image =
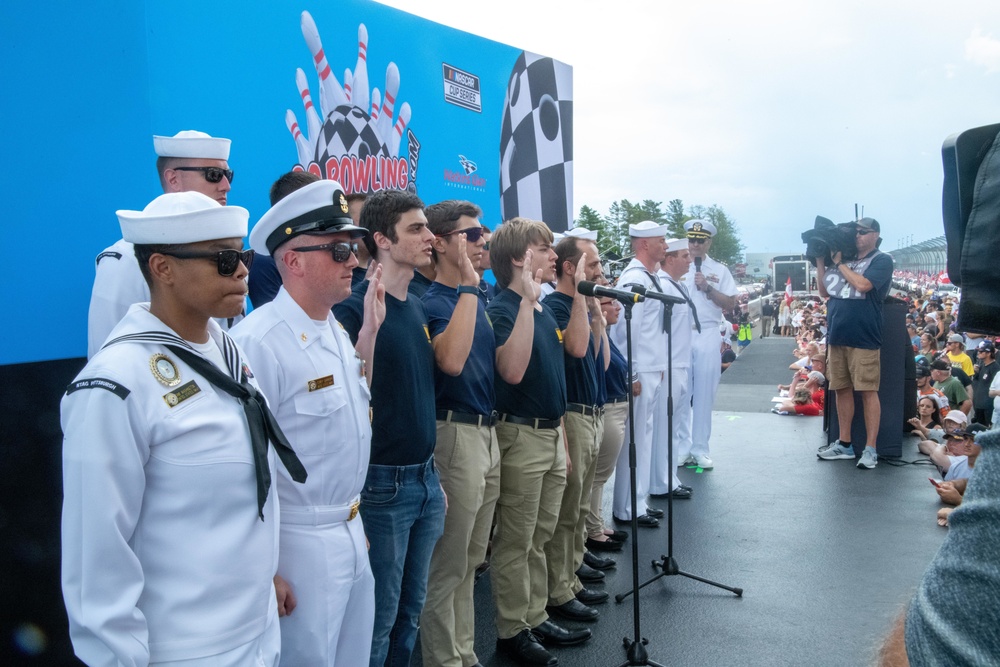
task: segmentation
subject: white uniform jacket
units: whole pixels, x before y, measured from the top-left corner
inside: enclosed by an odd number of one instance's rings
[[[702,292],[695,285],[695,278],[696,270],[693,262],[682,283],[689,293],[696,307],[703,332],[717,328],[725,320],[723,311]],[[733,296],[737,294],[737,287],[735,281],[727,267],[723,264],[707,256],[702,261],[702,272],[710,285],[724,295]]]
[[[146,340],[118,343],[101,350],[79,374],[62,401],[64,503],[62,521],[62,584],[75,653],[89,665],[135,665],[216,655],[256,639],[276,615],[273,580],[278,558],[278,503],[273,488],[263,509],[264,522],[258,516],[256,480],[248,426],[241,402],[214,387],[159,342],[176,334],[148,311],[148,304],[135,304],[112,333],[116,336],[153,332]],[[237,346],[211,321],[209,332],[233,378],[247,367]],[[269,445],[268,461],[273,474],[276,454]]]
[[[675,304],[672,309],[671,318],[671,336],[672,366],[675,370],[690,368],[692,361],[692,341],[695,330],[695,323],[690,304]],[[658,278],[665,294],[680,298],[691,295],[681,281],[674,281],[665,271],[659,271]]]
[[[294,665],[367,665],[374,617],[374,581],[370,568],[362,522],[356,504],[366,479],[371,447],[369,412],[370,394],[362,367],[349,336],[330,312],[324,322],[313,321],[282,286],[274,300],[251,312],[233,331],[233,335],[250,360],[260,386],[268,397],[277,421],[309,474],[305,484],[294,483],[283,468],[278,472],[277,487],[281,502],[281,536],[278,574],[291,584],[299,606],[282,620],[282,660]]]
[[[667,344],[666,335],[663,330],[663,304],[650,298],[632,306],[632,337],[633,367],[630,371],[633,379],[638,372],[661,372],[667,370]],[[619,278],[617,288],[630,292],[630,285],[640,285],[649,290],[660,291],[641,263],[636,259],[632,259]],[[610,331],[613,340],[623,354],[626,354],[626,322],[623,315]]]
[[[134,244],[120,239],[98,255],[95,275],[88,315],[88,359],[92,358],[102,347],[109,335],[133,304],[150,301],[150,292],[134,253]],[[224,319],[215,320],[223,330],[227,330],[244,316],[240,315],[230,320]]]

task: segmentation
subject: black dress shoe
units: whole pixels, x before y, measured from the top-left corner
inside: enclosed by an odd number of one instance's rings
[[[614,559],[597,556],[589,551],[585,551],[583,559],[584,564],[596,570],[606,570],[616,568],[616,562]]]
[[[678,489],[684,489],[682,490],[692,491],[692,487],[689,486],[684,484],[678,484]]]
[[[586,605],[593,605],[605,603],[609,598],[609,594],[605,591],[600,591],[584,588],[575,594],[577,600]]]
[[[570,630],[558,625],[549,619],[537,626],[530,631],[544,643],[557,646],[569,646],[582,643],[590,639],[592,634],[590,629]]]
[[[557,667],[558,659],[547,651],[540,643],[532,631],[525,629],[513,637],[505,639],[497,639],[498,652],[504,653],[512,657],[520,664],[533,665],[541,665],[545,667]]]
[[[593,539],[588,537],[585,542],[586,548],[592,551],[601,551],[605,552],[620,551],[623,546],[622,542],[609,539],[602,541]]]
[[[658,519],[664,517],[664,512],[662,509],[649,507],[646,511],[646,515]]]
[[[666,499],[669,495],[669,493],[651,493],[648,495],[652,498],[657,499]]]
[[[659,526],[659,521],[655,518],[644,514],[637,518],[637,523],[639,527],[655,528]],[[621,525],[631,525],[631,521],[620,519],[617,517],[613,517],[614,523]]]
[[[686,488],[682,486],[679,486],[673,490],[671,494],[674,499],[690,499],[692,496],[692,491],[690,488]]]
[[[614,530],[610,535],[606,533],[606,537],[610,540],[618,542],[625,542],[628,538],[628,533],[624,531]]]
[[[589,583],[600,582],[604,581],[605,575],[601,572],[584,563],[576,570],[576,574],[580,581]]]
[[[576,621],[596,621],[599,616],[599,612],[576,599],[572,599],[558,606],[552,605],[547,607],[548,612],[566,619]]]

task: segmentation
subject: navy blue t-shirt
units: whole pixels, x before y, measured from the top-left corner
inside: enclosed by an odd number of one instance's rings
[[[594,351],[593,336],[589,335],[587,351],[584,357],[578,358],[564,352],[564,362],[565,368],[567,401],[589,406],[598,405],[598,388],[596,362]],[[571,318],[573,303],[573,297],[554,291],[543,299],[543,304],[551,309],[558,325],[561,330],[565,330]]]
[[[282,285],[282,281],[273,257],[261,254],[255,256],[248,275],[248,293],[253,308],[258,308],[274,299]]]
[[[606,371],[605,378],[605,383],[607,395],[606,401],[609,400],[625,398],[631,389],[627,371],[627,361],[624,356],[613,342],[609,340],[611,355],[611,359],[610,364]]]
[[[496,343],[493,329],[482,302],[477,299],[476,323],[472,347],[461,374],[457,377],[448,375],[435,366],[436,409],[483,415],[488,415],[493,411],[494,397],[494,380]],[[454,288],[435,281],[429,286],[422,299],[432,340],[446,329],[457,305],[459,296]]]
[[[351,338],[352,344],[356,345],[358,333],[363,324],[364,310],[364,298],[369,284],[369,280],[363,280],[352,288],[352,293],[348,298],[333,307],[333,311],[337,320],[344,326]]]
[[[863,349],[880,349],[882,342],[882,307],[891,285],[893,262],[890,255],[877,250],[863,259],[844,263],[853,270],[862,275],[872,283],[873,289],[863,294],[854,289],[835,268],[827,269],[824,280],[824,285],[830,297],[827,304],[828,344]]]
[[[534,309],[534,336],[529,363],[521,382],[516,385],[507,384],[497,372],[495,378],[496,408],[498,412],[529,418],[558,419],[564,415],[566,407],[566,386],[562,334],[550,308],[543,305],[541,311]],[[487,312],[493,324],[498,348],[505,344],[514,328],[522,296],[509,289],[501,289],[489,304]]]
[[[421,299],[432,283],[432,281],[427,278],[422,274],[415,270],[412,278],[408,286],[408,293]]]
[[[426,462],[433,453],[436,441],[436,412],[434,400],[434,374],[436,366],[423,304],[411,296],[403,302],[386,293],[386,315],[377,335],[374,353],[371,389],[372,431],[371,464],[395,466],[415,465]],[[363,291],[355,290],[349,299],[335,307],[335,315],[355,342],[363,321]],[[356,316],[359,297],[362,305],[360,318]],[[343,308],[349,301],[355,302],[349,307]],[[341,318],[340,313],[345,313],[347,321]]]
[[[478,296],[484,307],[492,300],[496,293],[497,289],[495,285],[488,282],[484,279],[481,279],[478,287],[479,291]]]

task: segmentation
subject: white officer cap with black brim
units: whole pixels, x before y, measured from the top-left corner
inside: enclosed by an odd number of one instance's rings
[[[160,157],[200,159],[211,159],[228,161],[230,153],[231,139],[213,137],[206,133],[192,130],[184,130],[171,137],[154,135],[153,139],[155,153]]]
[[[661,225],[653,221],[647,220],[633,225],[629,224],[629,236],[633,238],[646,238],[665,237],[667,232],[666,225]]]
[[[355,226],[349,214],[348,202],[340,184],[331,180],[321,180],[309,184],[287,195],[266,212],[254,227],[249,236],[250,245],[257,253],[271,255],[280,245],[296,236],[304,234],[314,235],[347,232],[355,239],[369,234],[367,229]]]
[[[687,233],[687,238],[712,238],[717,232],[715,225],[711,222],[707,220],[697,219],[692,219],[684,223],[684,228]]]
[[[124,240],[138,245],[159,244],[186,244],[218,239],[241,238],[247,234],[249,213],[245,208],[234,206],[223,206],[213,199],[199,192],[190,191],[159,195],[141,211],[125,210],[116,211]]]

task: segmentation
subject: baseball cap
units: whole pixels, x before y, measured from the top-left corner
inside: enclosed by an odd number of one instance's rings
[[[962,335],[955,333],[957,334],[950,334],[947,339],[947,343],[959,343],[964,344],[965,341]]]
[[[931,370],[937,370],[942,371],[946,370],[951,371],[951,366],[949,362],[942,359],[937,359],[931,363]]]
[[[876,219],[866,217],[861,219],[857,221],[857,227],[861,228],[875,231],[880,233],[880,226]]]
[[[959,410],[955,409],[956,410],[950,410],[944,418],[946,420],[950,420],[960,424],[964,425],[968,423],[968,417],[964,413]]]
[[[980,342],[977,346],[977,351],[982,352],[988,352],[995,355],[995,344],[991,341],[985,340]]]

